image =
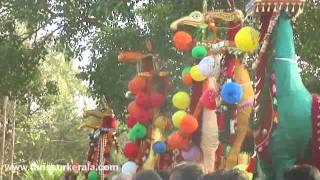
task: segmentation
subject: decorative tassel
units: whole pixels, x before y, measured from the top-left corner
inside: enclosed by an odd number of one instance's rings
[[[292,11],[292,14],[295,10],[295,4],[296,6],[295,2],[292,7],[291,13]]]
[[[265,12],[265,5],[266,4],[262,3],[262,12]]]
[[[289,10],[289,3],[286,3],[286,12],[290,11]]]
[[[271,4],[272,3],[268,3],[268,7],[267,12],[270,12]]]

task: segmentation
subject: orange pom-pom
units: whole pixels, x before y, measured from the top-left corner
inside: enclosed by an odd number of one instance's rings
[[[187,73],[183,75],[182,80],[184,85],[188,86],[192,84],[192,78],[190,74],[191,73]]]
[[[136,76],[129,82],[128,86],[129,92],[130,90],[133,94],[137,94],[142,91],[143,91],[146,85],[146,81],[142,78],[138,76]]]
[[[192,40],[193,42],[191,35],[189,33],[182,31],[180,31],[176,33],[175,34],[173,38],[173,40],[175,47],[179,50],[184,52],[190,50],[190,49],[192,45]]]
[[[189,143],[188,138],[184,136],[178,131],[176,131],[169,135],[168,140],[167,138],[167,143],[170,148],[173,149],[186,149],[188,147]]]
[[[128,106],[128,110],[129,114],[132,114],[130,115],[141,112],[142,111],[144,110],[139,106],[137,105],[135,101],[131,101],[133,102],[130,102]]]
[[[180,125],[180,129],[184,132],[188,134],[191,134],[197,130],[198,126],[198,122],[196,118],[194,116],[190,115],[185,115],[187,116],[184,116],[182,120]]]

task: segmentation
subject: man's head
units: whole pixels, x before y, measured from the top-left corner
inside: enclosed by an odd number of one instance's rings
[[[173,169],[171,174],[170,176],[170,180],[196,180],[203,175],[203,171],[202,168],[195,164],[183,164],[178,166]]]
[[[220,170],[213,173],[208,174],[204,176],[203,177],[201,180],[246,180],[248,179],[243,171],[242,171],[238,169],[233,169],[229,170]]]
[[[284,179],[287,180],[320,180],[320,174],[318,169],[309,165],[297,165],[288,169],[284,174]]]
[[[149,170],[145,170],[143,171],[142,171],[136,174],[133,179],[136,180],[162,180],[162,179],[155,171]]]

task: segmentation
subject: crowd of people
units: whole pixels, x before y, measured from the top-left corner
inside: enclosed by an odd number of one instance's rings
[[[224,170],[219,170],[213,173],[204,174],[202,168],[195,164],[183,164],[177,166],[171,171],[161,171],[155,172],[157,171],[147,170],[141,171],[137,173],[133,176],[126,174],[120,174],[113,176],[111,180],[246,180],[248,179],[243,171],[238,169]],[[297,165],[288,169],[284,174],[284,180],[320,180],[320,173],[318,169],[308,165]],[[258,180],[260,178],[255,178]]]

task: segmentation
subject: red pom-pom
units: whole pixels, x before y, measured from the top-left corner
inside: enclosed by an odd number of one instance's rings
[[[136,76],[129,82],[128,86],[129,92],[130,90],[133,94],[137,94],[142,91],[143,91],[146,85],[146,83],[145,79],[142,78],[138,76]]]
[[[197,130],[198,126],[198,122],[196,118],[194,116],[190,115],[185,115],[187,116],[184,116],[182,120],[180,125],[180,129],[184,132],[188,134],[191,134]]]
[[[124,147],[124,154],[129,160],[133,160],[137,157],[138,153],[138,148],[136,144],[131,142],[127,143]]]
[[[144,124],[148,123],[150,119],[151,115],[149,112],[143,110],[139,112],[137,112],[132,114],[133,118],[137,120],[139,123]]]
[[[113,117],[111,121],[111,128],[116,129],[117,127],[117,121],[116,117]]]
[[[126,119],[126,123],[128,128],[132,128],[138,121],[137,122],[136,118],[131,115],[129,115]]]
[[[185,52],[190,50],[192,45],[193,40],[192,39],[191,35],[189,33],[182,31],[175,33],[174,38],[173,36],[173,41],[176,48],[181,51]]]
[[[182,80],[184,85],[188,86],[192,84],[192,78],[190,74],[191,73],[187,73],[183,75]]]
[[[150,98],[151,106],[154,108],[159,108],[164,105],[165,101],[165,99],[163,95],[157,92],[153,92],[150,94]]]
[[[249,164],[246,170],[248,172],[253,173],[254,169],[255,161],[256,161],[256,157],[252,157],[250,160]]]
[[[188,147],[189,143],[188,138],[184,136],[178,131],[176,131],[169,135],[168,140],[167,138],[167,143],[170,148],[173,149],[186,149]]]
[[[212,110],[216,109],[216,93],[214,89],[207,89],[202,95],[200,99],[200,101],[207,109],[211,109]]]
[[[139,106],[137,105],[135,101],[133,101],[129,103],[128,107],[128,111],[131,115],[132,114],[143,111],[143,109]]]
[[[139,92],[141,93],[138,93],[135,99],[136,104],[143,108],[147,108],[150,104],[150,97],[144,93],[143,92]]]
[[[235,67],[236,61],[235,59],[231,59],[229,62],[228,69],[227,68],[227,73],[228,77],[231,77],[229,78],[233,77]]]

